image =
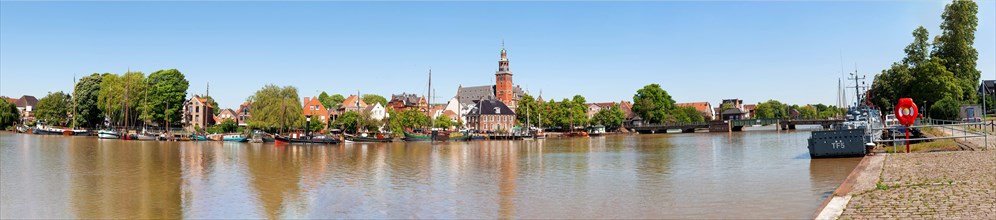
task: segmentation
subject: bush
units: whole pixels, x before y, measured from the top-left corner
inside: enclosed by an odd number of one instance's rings
[[[949,120],[959,120],[960,102],[952,97],[948,96],[936,102],[930,109],[929,113],[931,118]]]

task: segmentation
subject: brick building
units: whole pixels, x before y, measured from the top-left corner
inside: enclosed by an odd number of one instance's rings
[[[468,128],[482,131],[501,132],[509,132],[515,123],[515,114],[509,107],[499,100],[492,99],[490,100],[480,100],[476,102],[474,107],[467,116],[467,124]]]

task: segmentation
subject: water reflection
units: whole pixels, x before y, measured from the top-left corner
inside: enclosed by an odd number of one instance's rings
[[[856,164],[858,159],[828,160],[794,159],[805,151],[806,132],[754,131],[733,133],[633,135],[547,140],[438,143],[345,144],[337,146],[310,146],[208,142],[167,143],[106,140],[0,133],[0,183],[2,187],[0,218],[414,218],[738,218],[808,217],[820,203],[824,192],[832,191]]]

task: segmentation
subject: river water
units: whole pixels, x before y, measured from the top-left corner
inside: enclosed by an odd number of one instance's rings
[[[344,144],[336,146],[310,146],[208,142],[152,142],[101,140],[91,137],[44,136],[0,133],[0,218],[536,218],[809,218],[822,202],[846,177],[860,158],[810,160],[805,145],[810,132],[769,130],[728,133],[656,134],[525,141],[488,141],[441,143]]]

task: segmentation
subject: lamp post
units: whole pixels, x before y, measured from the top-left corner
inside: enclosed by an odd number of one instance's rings
[[[306,135],[305,135],[307,139],[310,139],[310,127],[311,115],[307,115],[306,118]]]

